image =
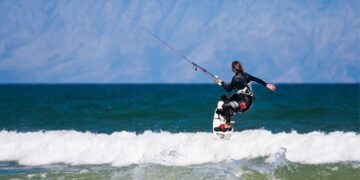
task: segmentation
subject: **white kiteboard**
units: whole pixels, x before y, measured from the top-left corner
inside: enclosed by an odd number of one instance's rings
[[[226,132],[219,131],[215,131],[214,129],[215,127],[219,127],[221,124],[225,124],[226,123],[225,118],[221,115],[216,113],[217,109],[222,109],[223,101],[219,101],[216,109],[215,110],[213,119],[213,129],[212,129],[214,134],[217,138],[225,140],[229,140],[231,137],[233,133],[234,129],[234,121],[231,121],[232,129],[233,130],[225,131]]]

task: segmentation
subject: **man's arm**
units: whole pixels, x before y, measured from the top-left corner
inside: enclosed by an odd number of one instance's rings
[[[266,82],[260,79],[249,74],[248,73],[249,79],[250,81],[254,81],[264,86],[268,85],[267,84]]]
[[[233,79],[230,84],[226,84],[223,80],[221,83],[221,84],[227,92],[231,92],[234,88]]]
[[[260,79],[250,75],[251,74],[247,74],[249,75],[249,80],[254,81],[260,84],[261,84],[269,89],[269,90],[274,91],[276,90],[276,86],[273,84],[271,84],[267,83]]]

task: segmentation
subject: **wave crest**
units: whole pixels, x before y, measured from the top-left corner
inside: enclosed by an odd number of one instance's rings
[[[149,163],[168,165],[188,165],[231,160],[238,160],[246,158],[268,157],[271,162],[271,157],[285,150],[285,158],[290,161],[307,164],[331,163],[345,161],[360,161],[360,135],[353,132],[334,132],[330,133],[314,132],[304,134],[300,134],[296,132],[286,133],[278,133],[274,134],[266,130],[248,130],[240,132],[235,132],[229,141],[216,140],[212,133],[198,132],[200,133],[183,133],[155,132],[147,131],[142,134],[138,134],[131,132],[117,132],[110,134],[97,134],[88,132],[68,131],[45,131],[21,133],[13,131],[0,131],[0,161],[17,161],[21,164],[28,165],[39,165],[57,163],[64,163],[73,165],[88,164],[111,164],[116,166],[120,166],[132,164]]]

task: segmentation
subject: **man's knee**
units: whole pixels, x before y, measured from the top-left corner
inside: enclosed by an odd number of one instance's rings
[[[228,103],[224,103],[223,105],[223,109],[226,110],[235,110],[239,107],[239,103],[235,101],[232,101]]]

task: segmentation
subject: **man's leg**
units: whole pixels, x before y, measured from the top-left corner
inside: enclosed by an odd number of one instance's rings
[[[228,103],[224,103],[223,106],[224,113],[224,117],[226,120],[226,124],[230,125],[232,113],[233,114],[239,106],[239,103],[235,101],[232,101]]]
[[[230,104],[229,100],[232,98],[233,94],[226,94],[228,95],[223,95],[218,103],[216,113],[220,114],[221,115],[225,118],[226,123],[214,128],[215,131],[222,131],[224,132],[228,130],[231,130],[231,123],[230,125],[231,120],[231,116],[233,112],[234,111],[230,108],[229,108],[228,104]],[[232,102],[231,104],[233,104]]]
[[[244,96],[241,101],[239,101],[240,106],[239,110],[241,111],[239,112],[244,112],[246,111],[251,107],[252,103],[253,97],[249,96]]]

